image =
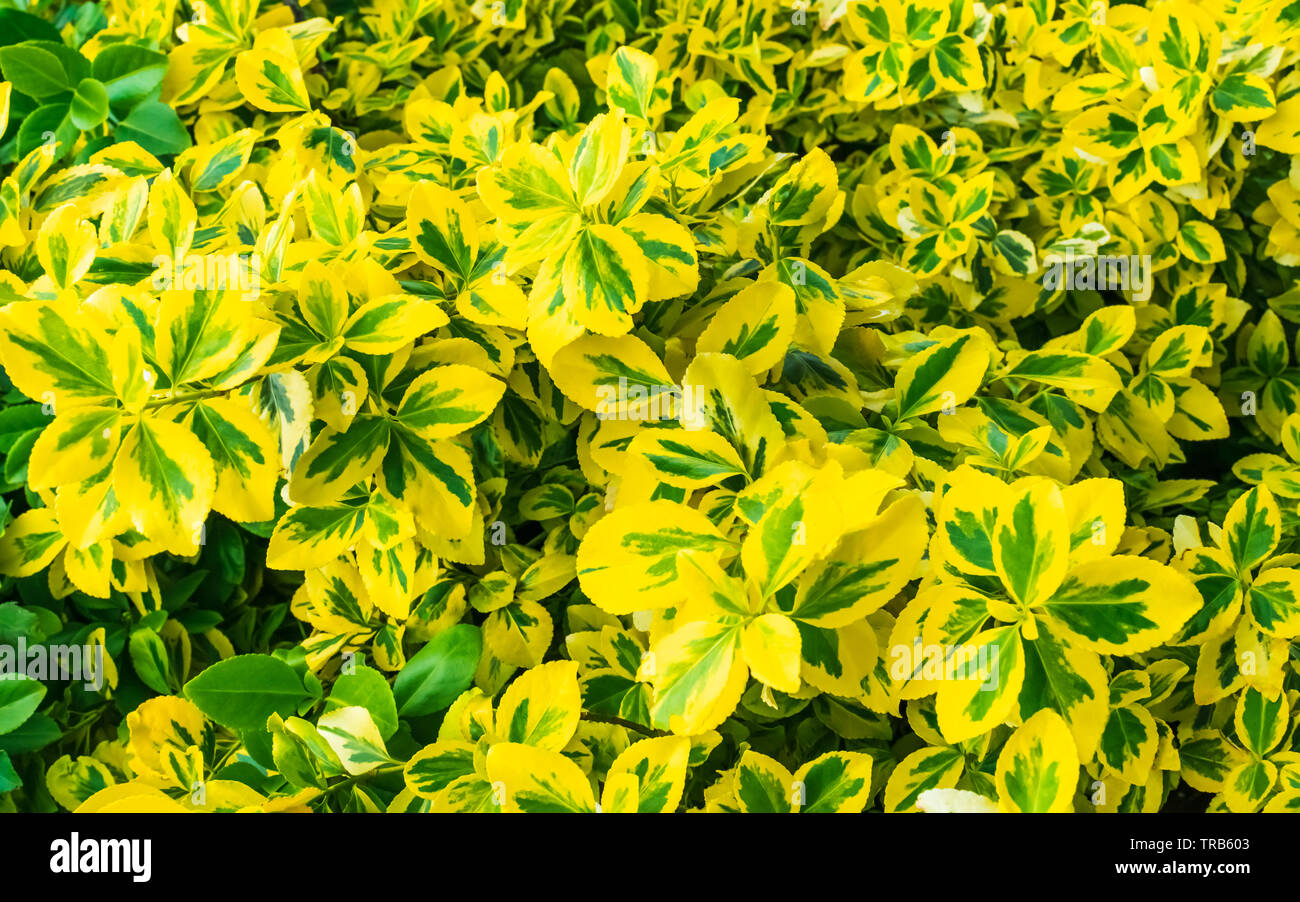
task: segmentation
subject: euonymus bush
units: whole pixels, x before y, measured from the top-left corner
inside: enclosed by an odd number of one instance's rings
[[[1,11],[0,272],[4,526],[0,547],[0,808],[15,810],[529,811],[1292,810],[1300,807],[1295,636],[1299,635],[1300,356],[1300,168],[1300,19],[1290,3],[873,0],[793,6],[774,0],[396,0],[308,2],[112,0]]]

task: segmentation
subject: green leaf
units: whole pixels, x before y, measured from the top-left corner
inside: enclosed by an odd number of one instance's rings
[[[399,673],[393,685],[393,693],[397,706],[397,713],[402,717],[433,714],[446,708],[470,686],[477,668],[482,648],[482,637],[478,627],[468,624],[457,624],[439,633],[411,658]]]
[[[39,100],[53,97],[73,91],[81,79],[90,74],[90,64],[80,53],[60,43],[49,41],[29,41],[21,44],[0,48],[0,68],[5,80],[13,84],[15,90]]]
[[[69,108],[69,117],[74,125],[81,130],[88,130],[94,128],[104,121],[108,114],[109,100],[105,85],[93,78],[85,78],[79,82]]]
[[[10,759],[9,753],[0,749],[0,795],[22,787],[22,779],[15,770]]]
[[[92,76],[104,84],[110,104],[117,110],[127,110],[154,94],[161,84],[167,67],[167,57],[162,53],[132,44],[121,43],[107,46],[98,53],[92,63]]]
[[[269,655],[250,654],[233,657],[213,664],[185,685],[184,693],[205,715],[223,726],[238,730],[264,729],[271,714],[289,716],[308,695],[297,673],[286,663]]]
[[[68,104],[64,101],[44,105],[33,111],[23,120],[18,132],[18,154],[25,156],[52,138],[56,147],[56,159],[60,158],[71,148],[77,137],[77,131],[68,114]]]
[[[3,477],[5,482],[11,485],[18,485],[28,481],[28,465],[32,449],[43,432],[39,429],[33,429],[20,435],[13,443],[4,461]]]
[[[398,716],[393,692],[384,676],[375,669],[363,665],[355,668],[354,672],[344,674],[338,677],[325,704],[325,713],[338,708],[356,706],[364,708],[369,712],[383,739],[387,741],[398,730]]]
[[[129,643],[129,653],[137,675],[149,687],[160,694],[167,695],[172,692],[170,677],[171,670],[166,647],[161,638],[153,629],[142,627],[132,632]]]
[[[115,134],[118,141],[133,140],[147,151],[156,155],[171,155],[181,152],[192,145],[189,133],[172,108],[166,104],[158,101],[146,101],[134,107],[130,114],[118,125]]]
[[[26,41],[40,41],[57,42],[61,41],[60,33],[54,25],[45,19],[16,9],[0,9],[0,46],[17,44]]]
[[[0,734],[6,734],[22,725],[34,712],[46,694],[46,686],[41,682],[18,673],[0,674]]]
[[[0,736],[0,751],[16,754],[39,750],[58,740],[62,734],[60,727],[51,717],[39,712],[32,715],[20,726]]]

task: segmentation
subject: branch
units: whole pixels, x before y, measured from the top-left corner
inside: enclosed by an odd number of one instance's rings
[[[619,717],[593,714],[589,712],[583,711],[580,716],[582,720],[590,722],[611,724],[620,726],[650,737],[662,737],[674,735],[670,732],[654,729]]]

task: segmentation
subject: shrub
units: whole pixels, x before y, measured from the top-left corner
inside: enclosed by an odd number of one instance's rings
[[[0,340],[4,516],[0,568],[0,808],[15,810],[622,811],[1293,810],[1300,806],[1292,639],[1299,634],[1300,371],[1291,365],[1300,241],[1300,77],[1291,62],[1298,25],[1285,5],[879,2],[539,2],[114,0],[0,11],[5,133],[0,141]]]

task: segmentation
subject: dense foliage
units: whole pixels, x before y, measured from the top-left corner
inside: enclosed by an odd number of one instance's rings
[[[0,361],[6,378],[0,420],[0,810],[637,811],[1294,810],[1300,807],[1295,637],[1300,634],[1300,368],[1300,296],[1291,271],[1300,261],[1300,16],[1291,2],[869,0],[497,0],[33,2],[0,11]]]

